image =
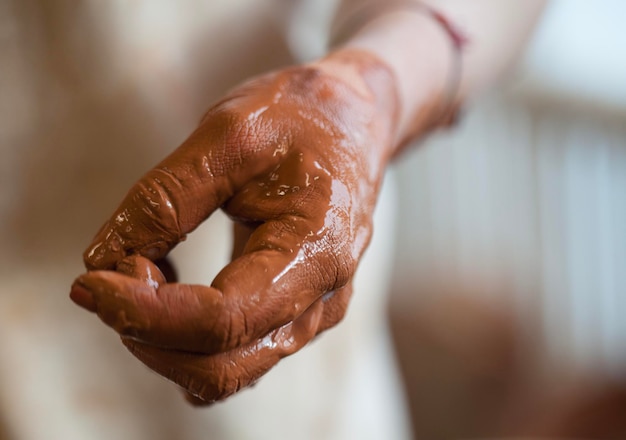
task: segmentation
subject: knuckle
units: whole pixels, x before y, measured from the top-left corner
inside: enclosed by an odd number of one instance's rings
[[[221,363],[217,362],[212,362],[212,368],[204,370],[202,377],[190,378],[184,386],[190,393],[200,398],[207,403],[211,403],[223,400],[239,391],[248,384],[247,377],[247,372],[239,366],[235,364],[235,372],[231,371],[233,364],[229,362],[222,361]]]
[[[331,244],[330,249],[334,249],[329,254],[329,264],[323,264],[322,266],[325,277],[328,281],[327,290],[333,290],[341,288],[347,284],[352,278],[356,270],[358,262],[357,258],[352,250],[352,246],[343,238],[338,237],[337,234],[331,240]]]
[[[115,219],[119,230],[125,235],[136,235],[136,228],[150,228],[155,247],[159,247],[159,243],[174,243],[180,240],[182,234],[178,220],[178,204],[175,196],[180,192],[181,182],[174,172],[165,167],[155,169],[150,172],[134,186],[129,195],[130,200],[125,204],[126,208],[119,213]]]
[[[356,270],[357,263],[357,259],[347,250],[345,250],[336,256],[336,263],[335,288],[344,287],[353,276]]]
[[[228,395],[226,390],[228,389],[229,377],[226,364],[217,362],[214,360],[207,365],[192,373],[185,371],[185,372],[174,369],[170,374],[166,376],[186,390],[192,395],[202,400],[207,404],[214,402]]]
[[[248,330],[248,322],[247,315],[237,306],[227,306],[216,321],[212,327],[207,333],[207,339],[205,345],[208,352],[225,352],[241,345],[247,341]]]
[[[204,125],[210,128],[210,132],[220,140],[225,148],[223,151],[224,159],[229,159],[234,160],[235,158],[228,155],[241,150],[242,158],[246,152],[253,147],[254,143],[259,139],[259,129],[262,125],[257,117],[253,119],[254,111],[247,111],[242,106],[236,105],[238,101],[226,101],[215,108],[210,117],[205,120]]]
[[[280,119],[272,117],[272,111],[266,100],[261,96],[256,96],[254,91],[244,89],[241,94],[224,100],[211,110],[203,122],[206,134],[216,141],[215,144],[221,146],[215,153],[224,169],[240,166],[247,162],[260,151],[266,151],[284,153],[289,140],[280,134],[284,131],[280,128],[283,124]]]
[[[349,282],[355,273],[357,262],[347,246],[338,246],[328,245],[329,251],[318,257],[317,269],[319,280],[319,286],[323,293],[329,292],[343,287]]]

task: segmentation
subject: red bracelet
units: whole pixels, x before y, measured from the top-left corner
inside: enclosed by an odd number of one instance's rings
[[[451,126],[457,121],[461,103],[456,101],[460,90],[462,77],[462,59],[463,51],[468,41],[465,35],[444,15],[430,6],[422,2],[409,0],[390,0],[383,2],[367,3],[350,16],[337,29],[341,31],[330,39],[333,46],[355,33],[374,19],[383,14],[404,10],[408,10],[427,15],[436,21],[447,35],[452,44],[452,58],[450,72],[448,76],[446,90],[441,114],[436,120],[436,126]]]

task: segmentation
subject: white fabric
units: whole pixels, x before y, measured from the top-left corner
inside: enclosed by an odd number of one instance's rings
[[[278,3],[247,0],[223,2],[196,1],[83,2],[80,8],[62,2],[16,1],[0,4],[0,63],[1,179],[0,214],[0,420],[14,439],[276,439],[407,438],[406,422],[392,364],[383,305],[390,268],[393,201],[386,196],[378,215],[376,238],[359,272],[353,305],[344,323],[274,369],[254,388],[214,408],[197,410],[187,405],[176,388],[148,370],[123,349],[115,334],[95,317],[72,304],[67,296],[72,279],[82,271],[81,252],[106,216],[110,214],[128,186],[191,131],[209,103],[242,78],[288,62],[288,53],[276,21]],[[184,281],[208,283],[223,263],[228,252],[229,227],[224,217],[217,214],[174,253]]]

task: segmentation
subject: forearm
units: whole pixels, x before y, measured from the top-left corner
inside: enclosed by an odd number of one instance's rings
[[[519,52],[531,31],[546,0],[505,1],[499,0],[430,0],[422,2],[440,13],[454,26],[460,29],[467,42],[463,50],[454,55],[453,39],[440,23],[427,13],[418,9],[398,7],[387,7],[386,0],[375,0],[372,4],[378,2],[377,9],[383,11],[356,29],[347,29],[349,35],[339,42],[337,49],[362,49],[374,54],[390,67],[396,77],[396,88],[400,101],[397,138],[400,145],[404,140],[426,133],[441,118],[447,107],[451,107],[484,88],[500,75]],[[351,16],[363,10],[364,1],[344,0],[337,14],[336,27],[349,22]],[[451,75],[461,74],[453,98],[449,92]],[[454,56],[460,56],[461,72],[455,72]]]

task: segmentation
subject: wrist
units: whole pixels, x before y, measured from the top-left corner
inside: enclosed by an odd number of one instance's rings
[[[395,152],[398,136],[398,124],[401,107],[396,76],[389,66],[371,51],[352,48],[342,48],[312,63],[312,65],[327,75],[334,78],[371,103],[375,114],[374,118],[379,130],[382,126],[388,140],[371,147],[377,150],[371,153],[379,157],[382,164],[386,163]]]
[[[427,10],[423,12],[409,9],[405,9],[385,11],[367,22],[351,36],[340,44],[342,50],[360,50],[369,52],[386,65],[395,78],[395,88],[399,98],[399,107],[396,137],[396,145],[400,146],[409,140],[423,136],[442,123],[445,110],[454,104],[450,96],[449,80],[453,67],[451,52],[453,46],[449,35]]]

